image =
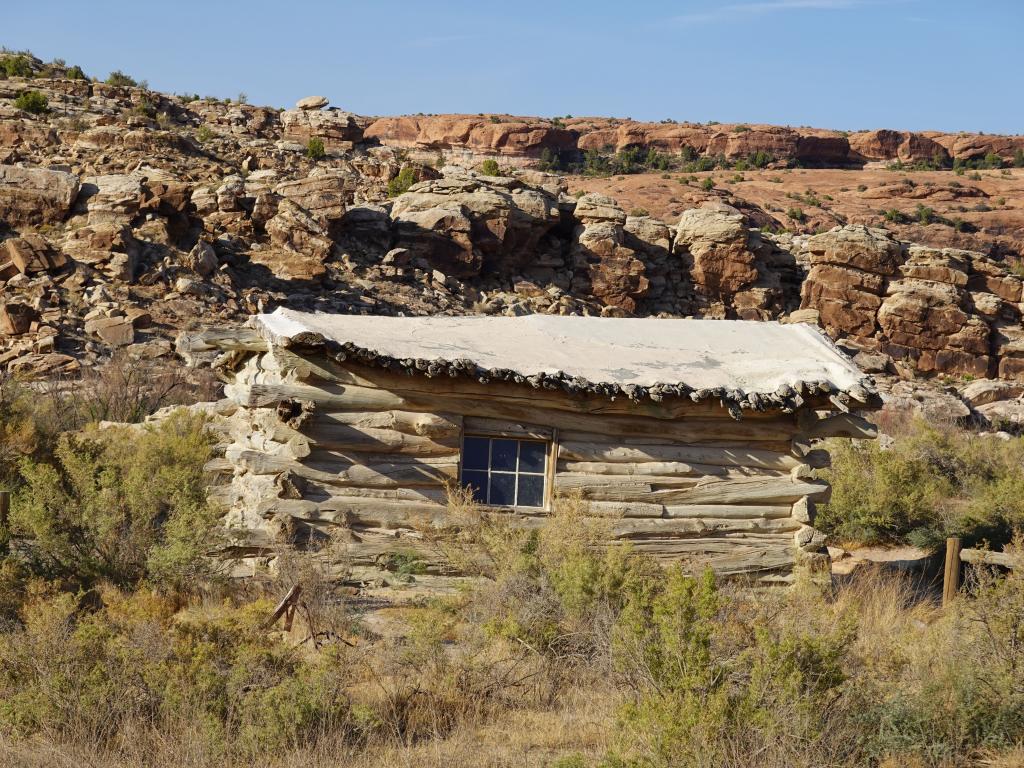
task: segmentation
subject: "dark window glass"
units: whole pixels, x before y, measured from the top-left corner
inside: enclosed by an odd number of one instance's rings
[[[529,507],[542,507],[544,503],[544,477],[541,475],[520,475],[519,480],[517,505]]]
[[[491,470],[508,471],[515,471],[516,465],[518,441],[507,439],[493,439],[491,450]]]
[[[545,468],[545,461],[547,448],[547,444],[539,442],[535,442],[521,441],[519,451],[519,472],[530,472],[543,473]]]
[[[489,503],[492,505],[507,506],[511,506],[515,504],[515,489],[516,475],[513,473],[506,473],[492,472],[490,480],[490,492]]]
[[[519,440],[507,438],[464,437],[461,480],[464,486],[472,488],[474,500],[479,503],[502,506],[544,507],[546,479],[545,472],[547,455],[550,444],[535,440]]]
[[[485,471],[473,471],[465,470],[462,474],[463,485],[473,489],[473,498],[475,502],[487,504],[488,480],[488,473]]]
[[[464,441],[462,458],[463,468],[473,470],[487,470],[489,459],[488,455],[490,440],[486,438],[470,437],[466,437]]]

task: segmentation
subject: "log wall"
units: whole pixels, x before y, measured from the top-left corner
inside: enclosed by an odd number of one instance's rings
[[[275,347],[267,351],[251,351],[225,392],[236,407],[227,420],[228,445],[217,467],[224,479],[218,495],[229,506],[228,523],[239,535],[230,552],[239,557],[272,557],[284,548],[320,540],[344,541],[347,563],[361,574],[388,567],[398,554],[414,552],[432,573],[450,573],[450,565],[429,546],[425,530],[447,524],[446,486],[458,481],[462,433],[551,440],[549,484],[552,493],[578,495],[587,513],[613,519],[612,534],[645,554],[713,568],[721,574],[771,580],[786,577],[799,557],[819,557],[824,538],[813,527],[815,503],[828,499],[828,485],[813,478],[812,469],[829,463],[814,441],[833,434],[871,437],[872,426],[854,413],[834,413],[832,403],[819,402],[797,413],[753,412],[738,421],[716,402],[633,402],[521,388],[510,384],[398,374],[356,363],[337,363],[322,355]],[[522,525],[539,525],[547,509],[507,510]]]

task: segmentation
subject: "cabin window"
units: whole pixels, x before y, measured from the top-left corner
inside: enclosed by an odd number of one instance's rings
[[[544,441],[480,436],[465,436],[463,443],[461,479],[463,486],[472,488],[474,499],[480,503],[496,506],[543,507],[545,502],[545,488],[549,443]]]

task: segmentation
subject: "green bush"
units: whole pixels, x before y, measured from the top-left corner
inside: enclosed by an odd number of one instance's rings
[[[1024,481],[1018,468],[1024,465],[1024,438],[1015,438],[1008,441],[989,439],[962,431],[943,429],[919,420],[912,422],[885,450],[875,441],[838,441],[832,447],[832,468],[824,473],[833,485],[831,501],[821,508],[816,526],[842,540],[866,544],[907,542],[926,547],[936,547],[946,536],[962,536],[970,545],[986,541],[997,547],[1010,541],[1015,529],[1024,527]]]
[[[714,180],[710,177],[706,177],[701,181],[700,185],[703,190],[707,192],[711,191],[715,186]]]
[[[140,83],[130,76],[118,70],[114,70],[105,81],[107,85],[126,87],[138,87]]]
[[[786,210],[786,215],[792,220],[802,224],[806,219],[806,214],[801,208],[795,207],[791,207]]]
[[[324,734],[345,733],[350,716],[342,661],[333,649],[310,659],[259,627],[273,604],[258,602],[241,609],[220,609],[220,615],[174,620],[172,605],[144,591],[127,595],[109,589],[102,592],[100,609],[90,613],[80,612],[73,594],[40,595],[27,602],[21,629],[0,636],[0,721],[5,732],[25,737],[37,734],[87,740],[95,745],[112,745],[143,723],[163,728],[165,733],[177,733],[183,720],[194,723],[208,755],[236,752],[252,757],[315,744]]]
[[[15,107],[33,114],[43,114],[49,111],[48,99],[43,93],[36,91],[24,91],[17,96],[13,103]]]
[[[196,140],[201,144],[209,141],[215,137],[215,133],[208,125],[201,125],[196,132]]]
[[[410,166],[404,166],[397,175],[388,182],[387,191],[389,197],[396,197],[407,191],[416,181],[416,174],[414,169]]]
[[[496,160],[490,158],[483,161],[481,165],[481,173],[488,176],[501,176],[501,171]]]
[[[31,78],[33,74],[31,63],[28,57],[24,55],[9,55],[0,60],[0,71],[7,77],[20,77]]]
[[[324,143],[320,138],[312,137],[307,143],[305,153],[307,158],[314,160],[318,160],[324,158],[326,154]]]
[[[81,67],[77,65],[73,65],[66,70],[65,77],[72,80],[87,80],[89,79],[84,72]]]
[[[102,581],[130,589],[144,580],[164,589],[181,590],[211,574],[202,553],[209,549],[217,513],[208,502],[204,466],[211,454],[212,439],[201,418],[180,410],[156,426],[113,428],[61,435],[52,460],[22,459],[19,469],[25,484],[16,491],[11,513],[11,531],[30,537],[29,563],[33,573],[88,588]]]

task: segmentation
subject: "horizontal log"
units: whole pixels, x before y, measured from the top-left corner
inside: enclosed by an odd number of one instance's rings
[[[242,380],[225,386],[225,396],[240,405],[249,408],[272,406],[283,400],[298,400],[312,403],[320,410],[386,410],[391,409],[416,410],[409,401],[393,393],[380,389],[321,383],[316,386],[304,383],[249,383]],[[431,412],[438,409],[424,406],[423,411]]]
[[[554,436],[554,428],[547,426],[525,423],[527,422],[472,416],[465,416],[464,421],[464,429],[467,434],[481,434],[491,436],[522,438],[530,438],[540,440],[552,440]]]
[[[310,445],[335,450],[350,450],[373,453],[401,454],[419,456],[453,456],[460,452],[461,444],[458,437],[437,437],[433,438],[410,434],[390,429],[363,428],[316,419],[303,424],[299,431],[309,441]]]
[[[442,487],[403,487],[383,488],[352,486],[339,487],[306,479],[301,498],[323,505],[342,505],[349,502],[355,503],[360,499],[374,499],[423,502],[446,505],[448,500],[447,490]]]
[[[796,551],[790,536],[775,536],[727,535],[718,537],[684,538],[646,538],[631,540],[631,547],[636,552],[661,559],[686,561],[696,571],[708,566],[719,576],[753,576],[791,569],[796,559]]]
[[[614,535],[619,538],[631,539],[657,537],[699,537],[727,533],[774,533],[781,534],[792,533],[800,528],[801,524],[791,518],[686,518],[678,518],[657,520],[643,519],[623,520],[615,523],[612,530]],[[792,545],[792,536],[787,538],[787,544]]]
[[[806,416],[801,414],[800,424],[802,430],[808,437],[819,438],[840,437],[858,439],[873,439],[878,437],[878,431],[876,426],[865,418],[855,413],[842,413],[819,418],[814,412],[808,411]]]
[[[736,505],[714,504],[665,504],[665,517],[670,518],[713,518],[734,519],[757,518],[785,518],[791,516],[792,507],[787,505],[754,504]]]
[[[960,552],[960,559],[964,562],[975,564],[995,565],[1010,568],[1019,568],[1024,567],[1024,556],[1018,553],[996,552],[980,549],[962,549]]]
[[[233,328],[231,329],[211,329],[195,332],[183,332],[177,337],[175,345],[178,352],[184,356],[192,353],[212,350],[264,352],[269,350],[269,343],[253,329],[245,328]]]
[[[355,427],[391,430],[409,434],[434,438],[459,437],[462,429],[462,417],[456,414],[437,414],[413,411],[386,410],[382,411],[328,412],[316,413],[308,423],[317,423]]]
[[[268,455],[254,450],[232,450],[231,457],[234,463],[257,475],[290,472],[307,479],[338,486],[389,487],[406,486],[440,486],[458,479],[458,464],[449,458],[427,457],[409,458],[403,461],[394,456],[382,461],[380,456],[364,454],[341,454],[319,449],[301,461],[284,457]]]
[[[333,497],[320,502],[290,499],[271,499],[260,504],[257,511],[262,517],[269,518],[285,515],[310,523],[320,522],[341,525],[386,528],[403,528],[440,527],[444,525],[447,512],[446,505],[428,502],[374,499],[358,497]]]
[[[708,447],[685,445],[656,445],[612,446],[582,442],[560,441],[558,448],[558,458],[577,461],[623,462],[672,461],[689,462],[722,466],[741,466],[780,470],[787,470],[801,463],[798,459],[785,453],[753,449]]]
[[[634,476],[645,480],[651,476],[688,478],[715,477],[721,478],[755,476],[761,477],[772,476],[789,476],[789,472],[784,470],[769,470],[762,468],[722,466],[684,462],[643,461],[637,462],[576,461],[569,459],[560,459],[557,464],[558,473],[566,472],[599,476]]]
[[[672,503],[697,504],[791,504],[803,497],[810,497],[820,501],[826,501],[830,492],[830,485],[823,481],[814,482],[796,481],[789,477],[746,477],[721,480],[717,479],[706,479],[689,488],[656,489],[652,492],[651,499],[666,504]]]
[[[733,438],[725,438],[709,434],[698,435],[692,440],[683,440],[672,437],[659,436],[619,437],[607,434],[572,430],[559,430],[559,441],[585,443],[610,446],[634,446],[691,444],[704,448],[733,448],[739,442],[746,448],[784,452],[790,449],[791,440],[788,435],[774,435],[775,439],[754,440],[748,436]]]

